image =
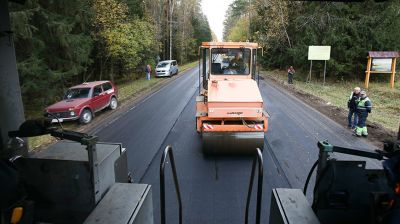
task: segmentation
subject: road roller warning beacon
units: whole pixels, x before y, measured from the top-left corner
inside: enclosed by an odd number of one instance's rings
[[[199,96],[196,97],[196,120],[197,132],[201,134],[203,148],[203,152],[207,154],[240,154],[253,153],[256,147],[262,149],[264,144],[264,135],[268,128],[268,117],[263,108],[263,101],[258,87],[259,77],[257,73],[257,52],[259,48],[257,43],[241,42],[203,42],[199,50]]]

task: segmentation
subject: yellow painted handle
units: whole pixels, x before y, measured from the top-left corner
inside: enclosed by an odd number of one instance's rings
[[[10,223],[12,224],[16,224],[20,222],[22,218],[23,212],[23,208],[21,207],[17,207],[13,209],[13,213],[12,214]]]

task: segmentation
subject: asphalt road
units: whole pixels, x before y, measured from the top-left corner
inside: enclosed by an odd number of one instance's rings
[[[217,157],[206,157],[202,154],[200,137],[195,130],[195,98],[197,94],[198,69],[191,69],[181,76],[130,109],[124,114],[96,134],[100,141],[120,142],[127,148],[129,169],[133,174],[134,181],[152,185],[155,223],[160,223],[159,174],[159,165],[163,149],[168,145],[172,145],[174,152],[183,202],[184,223],[243,223],[247,190],[250,175],[252,158],[231,156]],[[351,132],[289,94],[265,81],[260,81],[260,88],[265,104],[265,108],[271,116],[269,123],[269,130],[266,135],[263,155],[264,161],[264,174],[262,219],[264,223],[268,223],[269,206],[271,189],[278,187],[286,187],[303,188],[304,182],[310,168],[318,156],[317,141],[326,139],[335,145],[368,149],[375,149],[362,139],[351,136]],[[167,211],[168,223],[177,223],[177,204],[169,165],[167,165]],[[378,163],[374,161],[368,161],[368,167],[379,167]],[[339,156],[339,158],[352,158],[348,156]],[[256,201],[252,200],[253,209]],[[253,220],[254,213],[250,214]]]

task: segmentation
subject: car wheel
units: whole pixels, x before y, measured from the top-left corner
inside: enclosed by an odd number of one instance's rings
[[[80,123],[82,124],[86,124],[90,123],[93,117],[92,112],[88,109],[84,109],[81,114],[80,117]]]
[[[118,101],[117,101],[116,97],[112,97],[109,104],[109,107],[111,110],[115,110],[116,109],[118,105]]]

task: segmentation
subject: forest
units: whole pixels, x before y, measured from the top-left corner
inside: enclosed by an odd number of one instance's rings
[[[354,80],[364,77],[366,66],[368,51],[400,51],[400,0],[378,1],[367,0],[363,2],[335,2],[268,0],[234,0],[227,12],[224,24],[224,39],[232,41],[252,41],[260,43],[264,49],[264,55],[261,60],[264,67],[270,69],[284,69],[293,64],[297,69],[307,73],[310,65],[307,59],[308,45],[328,45],[332,46],[331,57],[327,64],[330,79],[342,80],[349,79]],[[313,69],[319,76],[323,70],[323,62],[313,63]]]
[[[169,58],[169,32],[172,27],[172,56],[180,64],[196,60],[199,43],[216,39],[201,8],[201,0],[27,0],[24,5],[10,3],[10,13],[23,99],[26,108],[43,108],[51,103],[68,87],[86,81],[108,79],[120,83],[136,80],[141,73],[145,64],[155,65],[156,61]],[[224,23],[224,41],[252,41],[260,43],[264,50],[261,62],[265,69],[284,69],[291,65],[303,73],[307,73],[309,66],[307,51],[309,45],[332,45],[331,59],[327,63],[328,78],[339,80],[348,79],[361,79],[364,75],[367,52],[373,50],[400,51],[400,0],[393,0],[378,2],[371,0],[350,3],[340,2],[297,1],[277,0],[233,0],[228,9]],[[312,67],[317,77],[322,74],[323,62],[315,62]]]
[[[157,60],[169,59],[169,29],[172,28],[172,57],[181,64],[196,60],[199,43],[203,41],[211,41],[212,35],[207,19],[201,10],[201,0],[53,0],[27,0],[24,5],[10,2],[10,14],[23,99],[26,109],[33,108],[42,108],[55,100],[68,87],[87,81],[107,79],[120,83],[137,79],[146,64],[150,64],[154,67]]]

